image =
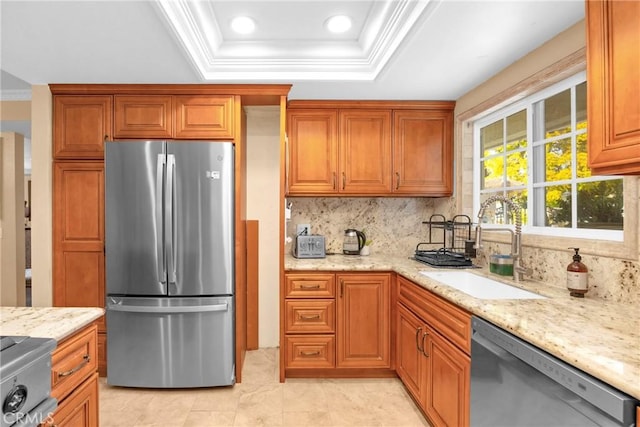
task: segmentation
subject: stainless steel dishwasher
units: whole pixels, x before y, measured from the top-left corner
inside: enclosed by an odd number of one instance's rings
[[[472,321],[471,372],[471,399],[470,426],[512,427],[521,426],[558,426],[634,426],[637,400],[627,395],[484,320],[473,316]]]

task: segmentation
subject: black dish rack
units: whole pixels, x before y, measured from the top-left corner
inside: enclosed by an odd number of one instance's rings
[[[447,220],[442,214],[435,214],[430,217],[428,221],[423,221],[423,224],[427,224],[429,228],[428,237],[429,241],[419,243],[416,247],[414,258],[416,260],[437,267],[453,267],[466,268],[473,267],[471,259],[472,255],[471,231],[472,223],[470,217],[466,215],[455,215],[452,220]],[[440,246],[434,249],[429,247],[436,245]]]

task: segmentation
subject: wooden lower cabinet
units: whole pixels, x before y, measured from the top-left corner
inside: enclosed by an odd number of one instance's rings
[[[396,370],[397,374],[414,398],[420,405],[424,405],[425,399],[425,373],[428,368],[426,359],[421,349],[428,332],[423,322],[416,316],[402,305],[398,303],[397,307],[396,348]]]
[[[390,274],[368,274],[352,273],[337,275],[337,282],[339,289],[337,297],[337,367],[362,368],[387,368],[391,367],[390,348]]]
[[[469,426],[470,384],[470,357],[437,333],[433,331],[425,341],[425,353],[428,360],[426,395],[425,409],[428,416],[436,426]]]
[[[51,395],[58,400],[58,406],[54,413],[49,416],[43,426],[53,426],[94,427],[99,425],[98,374],[98,341],[97,324],[92,325],[61,341],[52,354],[52,386]]]
[[[68,427],[94,427],[99,425],[98,417],[98,374],[94,373],[93,375],[78,387],[72,395],[60,403],[53,415],[48,420],[45,426]]]
[[[467,345],[464,350],[447,338],[433,325],[409,309],[405,304],[410,302],[422,307],[434,306],[434,302],[426,298],[436,298],[438,306],[443,308],[438,319],[446,325],[449,315],[447,311],[451,309],[453,323],[459,325],[461,310],[432,295],[428,296],[428,291],[399,276],[398,281],[398,299],[396,315],[396,372],[433,426],[469,426],[470,392],[470,355]],[[470,316],[468,316],[466,329],[470,329]],[[406,300],[407,295],[411,295],[411,301]]]
[[[315,272],[303,273],[297,272],[285,274],[283,310],[283,353],[281,379],[285,377],[350,376],[393,376],[390,337],[391,311],[391,273],[339,273]]]

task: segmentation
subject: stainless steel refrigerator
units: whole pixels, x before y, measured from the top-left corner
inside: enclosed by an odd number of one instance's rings
[[[116,386],[174,388],[232,385],[235,381],[234,262],[234,150],[231,142],[179,141],[110,141],[105,143],[106,257],[107,383]]]

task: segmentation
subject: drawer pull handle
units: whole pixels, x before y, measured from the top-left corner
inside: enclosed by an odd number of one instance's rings
[[[423,350],[420,346],[419,340],[419,336],[422,330],[422,327],[420,327],[416,329],[415,339],[416,343],[416,346],[417,350],[422,352]]]
[[[301,315],[299,316],[300,320],[318,320],[320,319],[320,315],[318,314],[314,314],[316,315]]]
[[[315,289],[319,289],[320,287],[320,285],[319,284],[307,285],[303,284],[299,287],[304,290]]]
[[[299,353],[301,354],[300,355],[304,357],[309,357],[318,356],[320,355],[320,351],[307,352],[303,351]]]
[[[58,372],[58,378],[60,378],[68,376],[73,374],[81,369],[91,361],[91,359],[90,355],[86,354],[83,357],[83,361],[75,367],[67,371],[62,372]]]

